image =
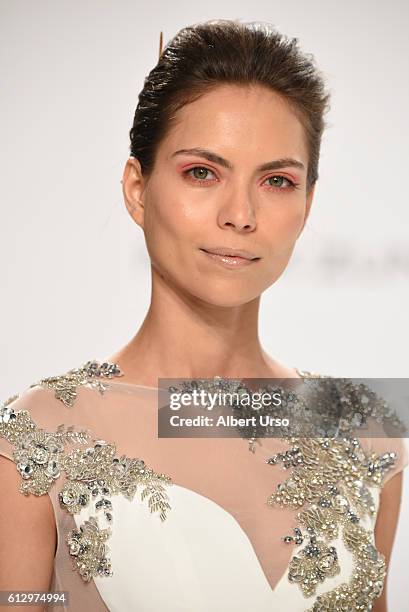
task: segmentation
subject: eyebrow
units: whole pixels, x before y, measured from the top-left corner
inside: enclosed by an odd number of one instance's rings
[[[201,148],[191,148],[189,149],[181,149],[173,153],[172,157],[185,154],[193,154],[202,157],[229,169],[233,169],[233,165],[228,160],[209,150]],[[306,168],[303,163],[292,158],[282,158],[270,161],[258,166],[255,171],[263,171],[280,169],[286,167],[295,167],[302,170]]]

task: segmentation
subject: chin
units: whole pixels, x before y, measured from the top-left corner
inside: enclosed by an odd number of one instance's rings
[[[231,308],[241,306],[260,298],[261,292],[256,293],[252,292],[252,293],[235,292],[233,291],[219,292],[214,288],[208,292],[204,292],[203,289],[198,293],[192,292],[198,299],[207,304],[217,307]]]

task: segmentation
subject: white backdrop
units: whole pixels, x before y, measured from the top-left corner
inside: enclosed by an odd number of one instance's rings
[[[409,6],[405,0],[375,1],[299,0],[261,0],[238,5],[237,0],[173,1],[32,0],[0,0],[2,93],[0,110],[2,179],[0,241],[1,272],[0,399],[4,399],[43,376],[60,373],[93,357],[111,354],[132,337],[144,318],[150,299],[150,269],[142,232],[131,220],[123,204],[120,181],[128,152],[128,133],[144,77],[157,61],[160,29],[166,41],[185,25],[213,18],[272,21],[283,33],[300,38],[302,49],[315,55],[332,91],[332,109],[326,119],[331,123],[323,139],[319,181],[310,218],[286,274],[263,296],[259,334],[267,352],[287,364],[336,376],[377,377],[407,377],[409,244],[407,237],[409,218],[407,176],[409,131],[407,116],[409,93],[407,74]],[[409,493],[406,486],[390,575],[390,611],[401,610],[409,553],[403,542],[409,542]]]

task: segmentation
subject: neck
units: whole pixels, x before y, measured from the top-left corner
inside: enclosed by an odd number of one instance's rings
[[[246,378],[296,376],[293,369],[286,368],[268,356],[261,346],[258,335],[258,320],[260,296],[248,303],[235,306],[222,306],[206,303],[198,298],[187,294],[174,286],[170,286],[160,278],[153,282],[151,304],[142,325],[128,344],[108,359],[118,364],[124,373],[123,381],[152,386],[156,386],[158,378],[212,378],[216,376],[236,378]]]

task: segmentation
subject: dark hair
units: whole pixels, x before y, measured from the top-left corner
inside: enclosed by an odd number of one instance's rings
[[[280,33],[270,24],[259,22],[244,23],[228,20],[212,20],[183,28],[167,43],[156,65],[145,79],[143,88],[140,93],[132,127],[130,131],[130,154],[139,160],[143,174],[149,175],[153,168],[157,147],[169,130],[180,108],[221,84],[264,85],[282,96],[289,104],[303,126],[309,158],[307,177],[307,192],[313,186],[318,178],[318,166],[322,132],[326,126],[323,116],[329,106],[329,93],[325,92],[324,79],[316,67],[314,56],[300,52],[297,38],[290,38]]]

